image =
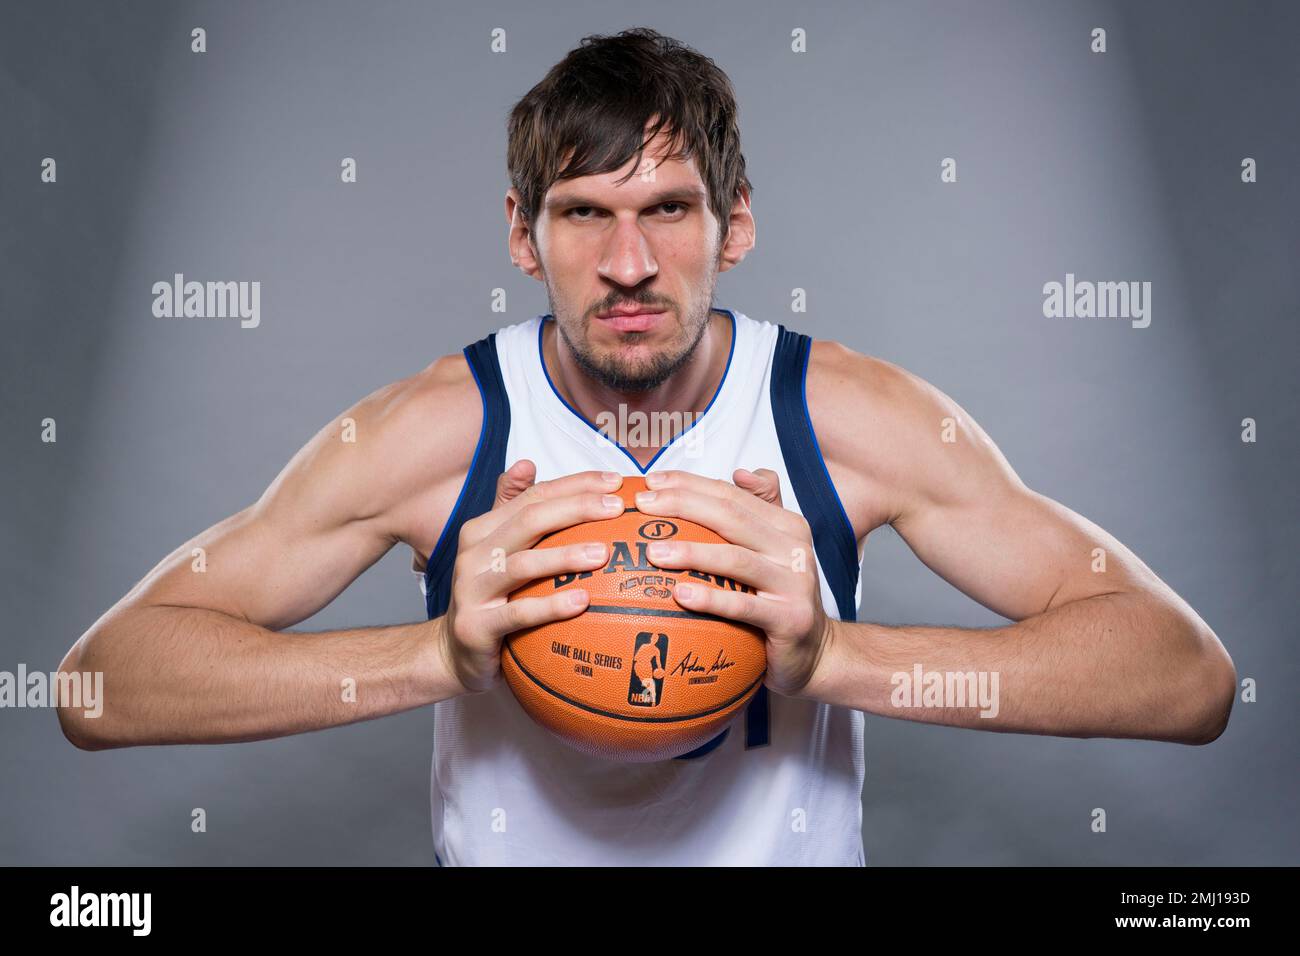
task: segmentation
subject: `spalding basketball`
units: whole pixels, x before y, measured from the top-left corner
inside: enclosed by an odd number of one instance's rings
[[[752,587],[705,572],[661,570],[650,562],[645,549],[651,541],[671,539],[722,544],[724,538],[693,522],[645,514],[636,510],[634,494],[646,489],[643,477],[625,477],[618,492],[626,503],[623,515],[562,529],[541,539],[535,548],[556,547],[593,540],[605,541],[611,550],[605,568],[537,580],[511,593],[510,599],[550,595],[570,587],[582,587],[590,594],[588,606],[579,616],[515,632],[503,641],[501,666],[508,685],[528,715],[568,744],[590,755],[622,761],[646,762],[674,758],[701,746],[723,730],[761,686],[766,670],[765,638],[761,629],[729,619],[693,612],[676,603],[671,592],[681,582],[754,593]]]

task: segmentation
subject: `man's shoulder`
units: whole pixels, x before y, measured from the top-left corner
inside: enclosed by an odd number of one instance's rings
[[[380,442],[391,451],[394,464],[400,461],[417,468],[432,468],[436,473],[463,471],[468,467],[481,430],[482,402],[478,386],[464,354],[456,353],[440,357],[420,371],[379,390],[362,403]]]
[[[834,340],[814,340],[811,345],[806,383],[808,409],[820,449],[837,487],[844,486],[845,505],[859,535],[892,518],[893,502],[924,447],[940,441],[945,420],[956,406],[930,383],[895,363],[858,352]]]
[[[440,503],[447,497],[447,489],[463,478],[470,465],[482,421],[476,386],[462,356],[444,356],[417,373],[375,389],[328,421],[292,458],[253,507],[255,515],[306,532],[364,524],[380,535],[403,541],[412,525],[411,508],[428,510],[430,499]]]
[[[433,485],[448,481],[467,472],[481,429],[482,408],[478,389],[463,354],[442,356],[418,372],[376,389],[349,408],[328,428],[345,437],[337,452],[351,462],[348,469],[358,486],[367,489],[377,508],[395,507]],[[347,454],[349,446],[360,454]]]
[[[917,398],[918,391],[929,386],[922,379],[904,368],[881,358],[859,352],[835,340],[813,338],[810,350],[809,366],[810,378],[813,374],[831,381],[841,388],[854,390],[859,397],[892,398],[899,402]]]
[[[823,428],[834,433],[831,438],[858,438],[850,443],[854,448],[863,449],[868,443],[861,440],[869,433],[906,433],[938,423],[937,414],[951,408],[951,401],[938,389],[914,373],[892,362],[858,352],[834,340],[814,340],[811,345],[807,377],[807,391],[809,410],[820,433]]]
[[[377,389],[350,409],[356,442],[364,453],[355,459],[357,486],[373,497],[371,507],[382,513],[392,536],[426,553],[447,517],[472,462],[482,426],[482,403],[478,387],[463,353],[445,354],[418,372]]]

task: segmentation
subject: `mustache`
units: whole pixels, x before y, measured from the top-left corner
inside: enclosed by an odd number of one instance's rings
[[[611,303],[602,304],[594,310],[595,314],[602,315],[621,309],[628,310],[634,309],[650,311],[668,311],[672,308],[669,303],[653,301],[629,300],[624,300]]]

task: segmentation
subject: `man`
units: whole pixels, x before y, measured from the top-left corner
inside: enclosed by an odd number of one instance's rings
[[[947,396],[896,366],[711,305],[716,275],[741,263],[756,237],[730,82],[710,60],[649,30],[586,39],[514,107],[509,124],[507,215],[512,262],[545,285],[552,312],[508,327],[363,400],[310,440],[258,501],[171,553],[74,645],[62,669],[104,672],[107,707],[98,721],[61,709],[64,732],[81,748],[252,740],[329,727],[435,703],[434,840],[438,863],[700,863],[862,864],[863,713],[1002,731],[1208,743],[1223,732],[1236,686],[1233,664],[1209,627],[1129,550],[1097,526],[1025,487],[982,430]],[[531,722],[499,678],[500,641],[514,630],[583,613],[585,592],[507,602],[508,593],[532,579],[605,566],[607,547],[535,548],[550,531],[619,514],[621,475],[661,473],[637,505],[648,514],[692,520],[716,530],[729,544],[680,543],[649,556],[659,567],[714,572],[752,586],[756,592],[674,588],[683,609],[751,622],[767,634],[766,685],[724,733],[678,760],[630,765],[583,756]],[[1016,624],[985,630],[857,624],[860,564],[867,534],[889,523],[935,573]],[[293,635],[276,633],[314,614],[399,541],[413,548],[426,596],[427,623]],[[996,674],[1003,691],[994,716],[965,700],[934,707],[897,707],[895,678],[918,667],[935,674]],[[616,411],[619,417],[684,413],[691,427],[653,442],[595,427]],[[207,554],[205,574],[191,573],[194,548]]]

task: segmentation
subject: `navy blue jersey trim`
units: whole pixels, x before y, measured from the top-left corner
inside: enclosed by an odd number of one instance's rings
[[[856,621],[855,595],[859,571],[856,539],[852,527],[824,461],[807,406],[806,381],[812,338],[779,326],[771,377],[771,402],[776,430],[786,468],[803,513],[811,528],[817,556],[838,607],[840,620]]]
[[[426,611],[430,620],[445,613],[449,603],[451,582],[460,530],[465,522],[490,510],[495,496],[497,478],[505,469],[506,445],[510,427],[510,408],[501,374],[495,339],[497,334],[493,333],[467,347],[463,351],[480,392],[483,406],[483,419],[479,438],[468,473],[448,520],[426,565],[425,578]]]
[[[678,760],[690,760],[699,758],[711,752],[721,745],[730,732],[731,727],[729,726],[718,735],[699,747],[687,753],[674,758]],[[759,692],[765,691],[766,687],[760,687]]]
[[[644,467],[620,444],[607,436],[567,402],[555,387],[547,369],[542,349],[542,334],[547,320],[554,320],[550,313],[544,316],[538,326],[538,358],[547,382],[557,399],[581,422],[593,431],[609,440],[611,445],[624,454],[641,474],[646,474],[670,446],[682,436],[698,425],[721,394],[731,367],[739,332],[735,314],[732,310],[723,308],[710,310],[726,312],[732,323],[732,332],[730,349],[724,373],[714,394],[706,407],[692,423],[659,449],[653,458]]]
[[[760,687],[745,710],[746,731],[745,742],[745,750],[769,745],[771,720],[769,711],[770,704],[766,685]]]

